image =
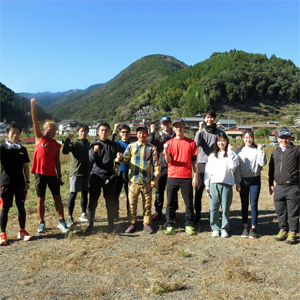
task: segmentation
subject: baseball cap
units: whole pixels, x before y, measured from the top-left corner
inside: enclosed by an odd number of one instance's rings
[[[171,122],[170,118],[166,116],[165,116],[160,119],[160,123],[163,123],[164,121],[169,122]]]
[[[290,129],[286,128],[282,128],[280,129],[279,130],[277,135],[278,137],[287,136],[291,136],[291,132]]]
[[[139,125],[136,130],[136,132],[137,132],[142,129],[145,129],[148,134],[148,127],[145,125]]]
[[[185,124],[183,120],[184,119],[178,118],[177,118],[172,122],[172,126],[176,123],[182,123],[185,127]]]

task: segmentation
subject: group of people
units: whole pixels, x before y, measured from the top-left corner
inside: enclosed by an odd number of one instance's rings
[[[70,195],[68,201],[68,218],[65,222],[63,205],[60,194],[60,185],[64,184],[62,180],[60,158],[60,144],[54,139],[57,129],[56,124],[52,121],[46,121],[43,126],[44,134],[39,127],[35,108],[37,100],[31,99],[31,111],[35,136],[35,149],[31,172],[35,177],[35,187],[37,195],[37,209],[40,222],[37,233],[45,233],[45,197],[47,184],[52,194],[59,220],[57,227],[65,234],[75,223],[73,215],[77,193],[81,192],[81,213],[79,220],[87,223],[86,232],[92,232],[99,197],[102,189],[106,207],[109,232],[114,230],[114,224],[119,218],[119,198],[122,188],[125,190],[129,223],[126,233],[133,233],[137,228],[137,206],[141,194],[143,208],[143,229],[150,234],[154,233],[151,223],[161,219],[164,203],[164,193],[167,186],[166,223],[166,235],[175,233],[174,223],[178,221],[176,213],[178,209],[178,192],[180,188],[185,205],[185,230],[188,235],[196,234],[194,224],[201,221],[202,194],[205,191],[209,198],[210,208],[210,224],[212,231],[212,237],[228,238],[230,207],[232,200],[234,183],[240,195],[242,210],[243,238],[257,238],[258,204],[261,182],[261,170],[268,162],[261,144],[255,145],[253,131],[247,130],[242,134],[243,144],[241,148],[234,152],[225,133],[216,127],[216,113],[211,110],[205,113],[203,122],[199,122],[199,127],[194,140],[184,137],[185,125],[183,120],[179,118],[172,121],[166,116],[160,119],[161,132],[155,133],[155,124],[150,125],[150,134],[146,125],[139,125],[136,130],[137,142],[129,143],[130,127],[124,124],[115,124],[110,140],[110,127],[108,123],[100,123],[97,132],[100,139],[90,144],[87,139],[89,128],[84,124],[78,124],[77,131],[78,138],[74,138],[74,134],[70,133],[64,143],[62,154],[71,154],[70,165]],[[299,225],[300,194],[299,183],[300,147],[292,144],[290,129],[283,128],[278,131],[279,147],[273,151],[269,164],[269,180],[270,194],[274,193],[274,201],[280,230],[274,239],[291,244],[295,243]],[[7,127],[8,140],[1,147],[1,190],[0,207],[1,245],[7,245],[6,227],[8,219],[8,213],[15,195],[20,227],[17,237],[24,240],[29,240],[33,237],[25,230],[26,214],[24,205],[27,191],[30,187],[29,160],[27,149],[20,144],[21,127],[14,122]],[[151,217],[152,191],[156,186],[155,201],[155,214]],[[248,223],[249,201],[251,208],[251,227]],[[115,142],[118,129],[120,139]],[[222,210],[221,219],[219,214],[220,205]],[[274,189],[274,179],[277,185]]]

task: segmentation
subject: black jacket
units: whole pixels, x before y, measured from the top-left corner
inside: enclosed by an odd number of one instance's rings
[[[103,179],[105,179],[114,173],[114,161],[118,151],[119,153],[119,148],[118,144],[109,140],[108,139],[104,141],[99,139],[95,142],[91,143],[89,149],[89,158],[90,162],[92,165],[92,173],[97,175],[98,176]],[[94,152],[94,145],[99,145],[99,149],[98,152]]]
[[[155,132],[150,133],[149,138],[149,143],[155,146],[156,146],[159,160],[159,164],[160,170],[161,171],[166,168],[167,163],[165,161],[164,154],[163,156],[164,145],[167,141],[175,137],[175,133],[171,128],[171,136],[167,138],[166,137],[164,132],[162,131],[159,132],[155,134]]]
[[[299,177],[300,155],[300,146],[296,146],[291,143],[290,144],[283,153],[281,148],[279,147],[272,152],[271,158],[269,164],[269,186],[274,186],[274,179],[277,185],[286,186],[296,185],[300,186]]]

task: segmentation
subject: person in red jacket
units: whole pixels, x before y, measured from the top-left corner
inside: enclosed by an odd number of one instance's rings
[[[45,202],[46,186],[48,185],[53,196],[56,210],[59,216],[59,223],[56,228],[61,229],[63,233],[67,233],[69,230],[67,227],[64,217],[64,211],[60,193],[60,185],[63,184],[61,177],[60,151],[61,145],[54,139],[57,129],[56,124],[52,121],[46,121],[43,126],[45,136],[42,132],[38,123],[35,107],[37,102],[34,97],[31,101],[31,112],[35,136],[35,147],[33,163],[31,173],[35,174],[35,187],[38,199],[37,204],[37,210],[40,221],[40,225],[38,229],[38,233],[43,233],[45,230]]]

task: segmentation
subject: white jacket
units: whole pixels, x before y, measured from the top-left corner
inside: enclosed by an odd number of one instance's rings
[[[222,183],[234,186],[235,180],[234,174],[236,167],[240,164],[237,155],[233,152],[231,147],[228,146],[227,157],[223,157],[225,152],[218,151],[218,158],[215,157],[213,153],[209,155],[207,163],[205,168],[204,181],[205,185],[205,189],[209,190],[210,183]]]
[[[236,171],[236,181],[237,183],[241,182],[241,177],[246,178],[259,176],[264,165],[265,166],[267,162],[267,160],[266,153],[261,149],[253,147],[249,147],[245,146],[242,148],[237,150],[236,153],[238,156],[239,162],[240,164]]]

